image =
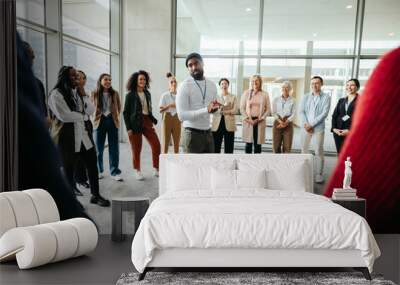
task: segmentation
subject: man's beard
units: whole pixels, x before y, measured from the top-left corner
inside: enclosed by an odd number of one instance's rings
[[[203,71],[199,71],[195,73],[191,73],[191,76],[196,80],[203,80],[204,71],[203,73]]]

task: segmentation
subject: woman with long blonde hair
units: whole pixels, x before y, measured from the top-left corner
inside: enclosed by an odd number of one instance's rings
[[[253,75],[250,79],[250,86],[249,90],[245,91],[241,98],[240,109],[242,116],[242,132],[243,130],[242,136],[243,140],[246,144],[245,149],[245,153],[252,153],[254,144],[254,153],[261,153],[261,147],[265,140],[266,117],[270,114],[271,108],[268,93],[262,90],[262,79],[260,75]]]

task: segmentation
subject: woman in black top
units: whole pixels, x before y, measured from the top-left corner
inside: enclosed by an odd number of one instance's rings
[[[157,121],[152,112],[151,95],[149,91],[150,85],[150,79],[149,75],[146,71],[140,70],[132,74],[127,84],[127,91],[129,92],[126,96],[123,114],[125,123],[127,130],[129,139],[131,146],[133,158],[133,165],[135,176],[137,180],[143,180],[144,176],[141,172],[141,162],[140,158],[142,146],[142,136],[146,138],[150,145],[152,151],[153,169],[153,175],[158,177],[159,163],[159,157],[161,149],[160,143],[153,125],[157,125]]]
[[[351,126],[352,118],[357,100],[358,96],[357,92],[360,87],[360,82],[356,79],[349,79],[346,84],[346,88],[347,96],[339,100],[332,115],[332,126],[331,130],[333,134],[338,154],[339,153],[346,137],[348,134]]]

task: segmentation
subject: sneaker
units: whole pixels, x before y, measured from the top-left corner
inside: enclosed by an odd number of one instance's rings
[[[139,181],[144,180],[144,176],[143,175],[140,171],[136,170],[135,171],[135,176],[136,180],[141,180]]]
[[[113,179],[116,181],[123,181],[122,177],[118,176],[120,175],[114,175],[116,176],[112,176],[112,180]]]
[[[74,193],[75,191],[76,196],[83,196],[83,194],[75,185],[74,189]]]
[[[99,172],[98,177],[100,179],[104,178],[104,172]]]
[[[323,176],[318,174],[317,176],[316,174],[315,181],[316,183],[320,184],[324,182],[324,177]]]
[[[89,183],[85,181],[86,182],[78,183],[78,184],[83,187],[89,189],[90,187]]]
[[[105,207],[109,207],[110,205],[110,204],[109,200],[106,199],[99,195],[95,196],[92,196],[90,200],[90,203],[100,205],[98,206]]]
[[[155,177],[159,177],[159,171],[156,169],[154,169],[153,172],[153,176]]]

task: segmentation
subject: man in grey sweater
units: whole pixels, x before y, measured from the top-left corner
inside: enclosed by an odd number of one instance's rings
[[[176,108],[179,119],[183,122],[184,132],[183,143],[184,141],[184,151],[187,153],[214,153],[214,144],[210,126],[210,114],[222,107],[217,101],[217,90],[214,83],[204,77],[203,62],[201,55],[197,53],[190,53],[186,59],[186,64],[191,76],[184,80],[178,90],[176,100]]]

